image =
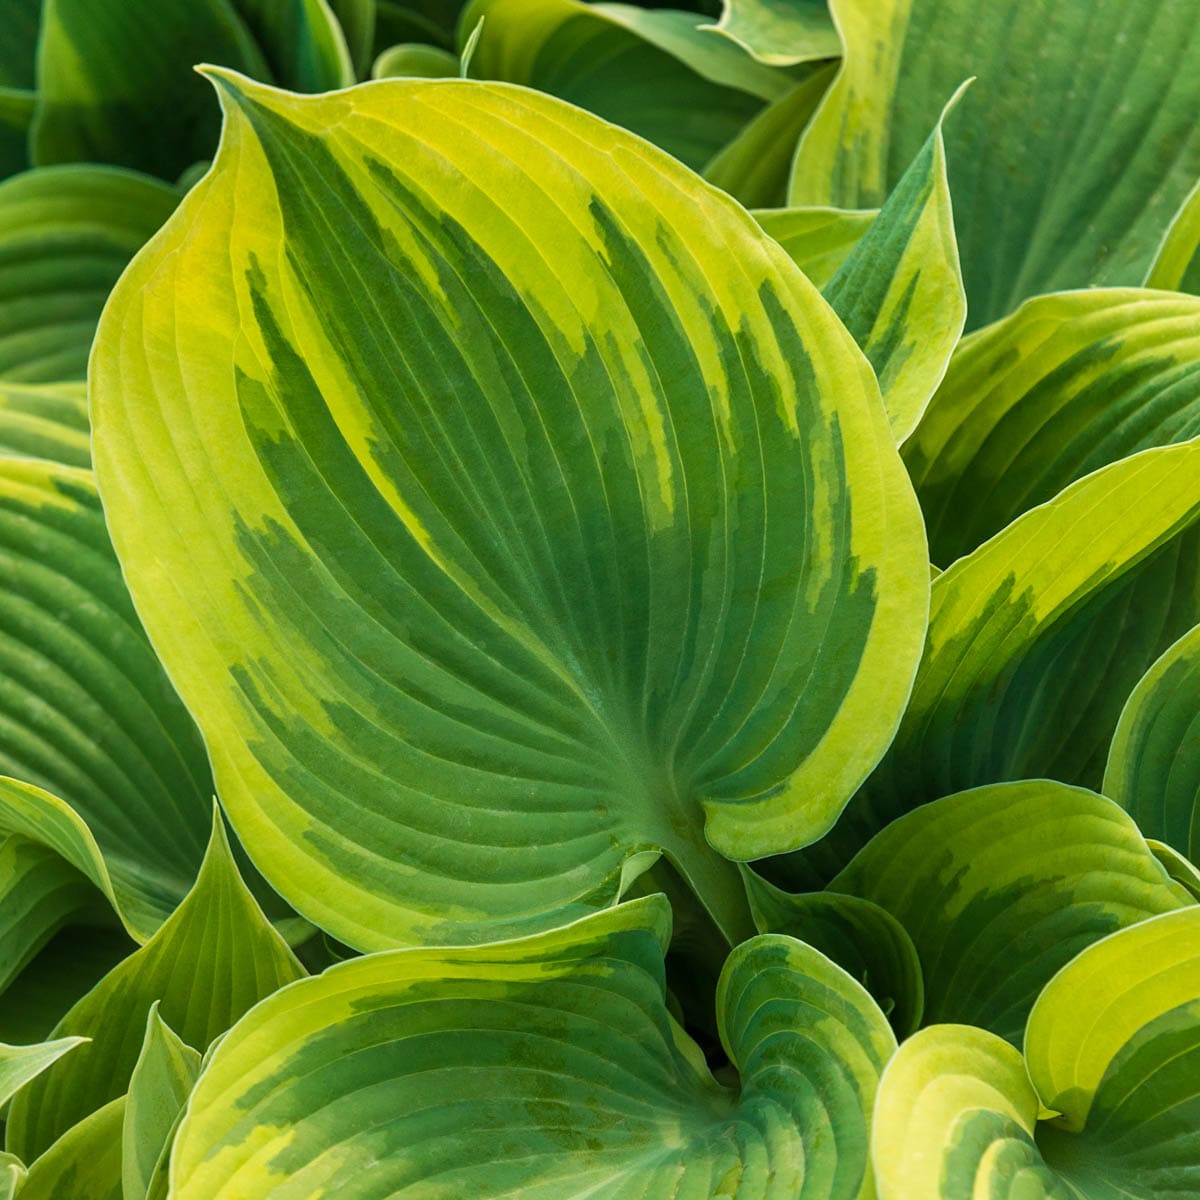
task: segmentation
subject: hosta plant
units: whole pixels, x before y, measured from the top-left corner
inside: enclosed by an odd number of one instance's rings
[[[0,0],[0,950],[0,1200],[599,1200],[1131,1200],[1200,1195],[1200,523],[1200,4],[1195,0],[907,0],[698,0],[687,8],[545,0]]]

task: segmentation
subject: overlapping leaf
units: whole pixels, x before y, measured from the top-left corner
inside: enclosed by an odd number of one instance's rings
[[[901,1039],[919,1028],[924,1009],[924,984],[920,960],[909,934],[890,912],[863,897],[830,891],[788,894],[747,870],[746,883],[756,926],[761,933],[784,933],[817,948],[863,984],[880,1005]]]
[[[42,384],[22,384],[0,381],[0,454],[43,458],[77,467],[90,467],[89,426],[84,383]]]
[[[929,803],[898,819],[877,835],[832,882],[829,889],[873,901],[898,921],[914,942],[924,976],[926,1023],[957,1022],[980,1026],[1018,1044],[1030,1009],[1048,980],[1084,947],[1117,930],[1193,903],[1190,893],[1171,881],[1129,818],[1113,802],[1094,793],[1047,781],[1028,781],[982,787]]]
[[[702,168],[765,104],[786,95],[794,81],[787,75],[755,61],[736,44],[702,28],[704,17],[679,11],[647,11],[622,4],[587,4],[572,0],[473,0],[464,10],[459,29],[464,37],[483,18],[484,25],[471,65],[472,77],[528,85],[577,105],[636,132],[696,169]]]
[[[1200,174],[1200,131],[1194,117],[1200,102],[1200,29],[1191,5],[1173,0],[1149,0],[1134,7],[1123,0],[1063,4],[1056,0],[1025,0],[1018,6],[975,0],[831,0],[845,48],[844,70],[800,144],[789,204],[860,208],[880,205],[923,142],[946,99],[970,75],[979,79],[947,130],[948,161],[972,328],[1004,316],[1030,295],[1088,284],[1140,284],[1169,221]]]
[[[819,59],[840,57],[841,41],[824,0],[723,0],[721,19],[715,28],[739,44],[761,61],[780,66],[792,65]]]
[[[834,64],[819,64],[799,73],[801,77],[785,94],[771,101],[707,161],[702,170],[705,178],[751,208],[775,209],[785,203],[797,143],[834,78]]]
[[[163,1191],[172,1139],[188,1096],[200,1072],[201,1056],[181,1040],[159,1015],[159,1005],[157,1001],[150,1009],[142,1048],[130,1079],[122,1127],[122,1175],[124,1200],[147,1200],[156,1191]]]
[[[54,849],[22,836],[6,836],[0,844],[0,993],[5,989],[60,928],[72,923],[96,925],[114,917],[99,901],[92,882]]]
[[[46,1038],[70,1008],[122,959],[138,947],[121,929],[93,926],[71,925],[56,934],[0,996],[0,1037],[9,1042],[27,1043]]]
[[[172,1195],[179,1200],[259,1200],[301,1194],[312,1199],[347,1195],[347,1187],[384,1196],[432,1186],[449,1195],[565,1200],[574,1197],[635,1194],[649,1200],[688,1195],[854,1200],[871,1194],[866,1161],[867,1130],[878,1073],[896,1044],[884,1017],[861,987],[821,954],[786,936],[757,936],[732,952],[716,996],[723,1043],[740,1079],[736,1090],[716,1084],[697,1048],[667,1016],[661,961],[671,919],[663,897],[648,897],[534,938],[465,950],[405,950],[366,956],[284,991],[254,1009],[218,1046],[189,1103],[172,1161]]]
[[[278,934],[272,929],[238,874],[218,818],[204,863],[192,891],[152,939],[108,974],[70,1010],[55,1029],[56,1038],[83,1036],[94,1039],[29,1084],[15,1099],[7,1123],[6,1148],[30,1162],[71,1127],[126,1090],[136,1067],[150,1011],[157,1001],[162,1016],[190,1046],[205,1048],[255,1003],[305,973]],[[118,1148],[117,1176],[121,1175],[121,1154]]]
[[[957,101],[955,96],[937,123],[936,128],[893,190],[876,218],[823,289],[823,293],[867,356],[877,375],[895,441],[902,442],[911,434],[941,379],[964,326],[966,310],[946,174],[942,121]]]
[[[460,60],[458,55],[438,47],[414,43],[394,45],[376,57],[372,70],[373,78],[451,78],[460,75]]]
[[[95,166],[75,166],[26,172],[0,184],[0,379],[24,382],[83,380],[96,324],[109,291],[133,255],[171,213],[179,197],[173,189],[136,173]]]
[[[1200,862],[1200,738],[1196,727],[1200,710],[1200,630],[1192,630],[1164,652],[1133,690],[1116,727],[1103,781],[1106,792],[1124,806],[1148,836],[1162,840],[1194,862]]]
[[[103,890],[134,934],[147,937],[177,904],[192,883],[202,857],[211,804],[211,786],[204,751],[192,721],[173,692],[138,623],[112,551],[90,473],[45,461],[0,458],[0,777],[1,828],[51,848]]]
[[[199,62],[214,61],[302,90],[320,91],[353,83],[353,71],[343,33],[325,0],[44,0],[38,67],[37,109],[31,136],[34,162],[40,165],[71,162],[109,162],[173,180],[194,162],[211,157],[219,129],[219,113],[209,90],[191,69]]]
[[[0,42],[0,88],[34,89],[35,83],[35,59],[42,0],[5,0],[0,5],[0,24],[5,32]]]
[[[1095,943],[1064,967],[1045,988],[1031,1013],[1025,1037],[1025,1062],[1012,1046],[981,1030],[952,1025],[931,1027],[906,1043],[889,1065],[880,1086],[872,1153],[882,1200],[958,1200],[965,1195],[986,1195],[1007,1200],[1148,1200],[1193,1194],[1200,1182],[1200,908],[1195,906],[1149,920]]]
[[[392,45],[404,43],[425,43],[451,50],[454,46],[456,29],[464,0],[377,0],[374,35],[376,55]]]
[[[85,1038],[69,1037],[45,1043],[25,1046],[0,1045],[0,1106],[6,1105],[19,1090],[65,1054],[85,1042]]]
[[[646,144],[563,103],[516,88],[457,81],[379,83],[360,92],[304,101],[226,78],[232,121],[216,168],[122,282],[93,360],[94,448],[111,529],[153,640],[206,735],[223,801],[257,865],[306,916],[360,949],[423,940],[453,944],[550,927],[617,897],[624,877],[664,850],[732,936],[747,928],[740,878],[722,856],[748,858],[806,843],[824,832],[892,737],[923,636],[928,569],[920,522],[867,361],[797,269],[740,209]],[[232,224],[244,198],[257,220]]]
[[[33,1163],[19,1192],[20,1200],[123,1200],[121,1135],[126,1101],[123,1096],[110,1102],[69,1129]]]
[[[0,180],[27,169],[30,165],[28,149],[29,130],[34,116],[36,96],[32,90],[4,87],[0,87]]]
[[[1200,434],[1200,298],[1136,289],[1097,289],[1039,297],[1024,304],[1015,314],[966,338],[953,356],[947,376],[903,454],[925,512],[933,560],[944,566],[975,548],[1027,510],[1053,498],[1069,484],[1096,469],[1153,446],[1183,441]]]
[[[1200,185],[1196,186],[1182,206],[1170,225],[1146,278],[1146,287],[1200,294]]]
[[[754,214],[759,223],[785,250],[816,286],[823,287],[832,279],[870,228],[878,214],[878,210],[843,210],[831,208],[758,209]]]
[[[1018,520],[934,579],[928,640],[908,709],[887,756],[847,809],[832,835],[791,863],[787,879],[797,891],[828,881],[885,824],[920,804],[981,784],[1044,777],[1098,789],[1109,743],[1126,697],[1160,653],[1200,619],[1200,547],[1192,532],[1200,515],[1200,442],[1147,450],[1090,474]]]

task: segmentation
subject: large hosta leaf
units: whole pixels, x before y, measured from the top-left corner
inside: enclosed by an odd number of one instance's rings
[[[923,142],[947,97],[970,75],[979,79],[947,129],[947,149],[971,326],[986,324],[1010,311],[1029,295],[1093,283],[1140,284],[1171,217],[1200,174],[1200,28],[1193,5],[1185,0],[1070,0],[1024,0],[1018,7],[985,0],[831,0],[845,46],[844,69],[799,146],[790,204],[872,207],[883,201]]]
[[[1025,1063],[1010,1045],[981,1030],[960,1026],[934,1026],[907,1042],[888,1066],[880,1087],[872,1147],[881,1200],[958,1200],[969,1195],[1013,1200],[1157,1200],[1195,1195],[1200,1187],[1200,908],[1193,907],[1149,920],[1095,943],[1066,965],[1045,988],[1031,1013],[1025,1037]]]
[[[877,835],[832,882],[829,889],[872,901],[894,917],[913,939],[924,975],[926,1023],[961,1022],[982,1027],[1018,1043],[1030,1009],[1047,980],[1082,948],[1121,928],[1192,903],[1190,893],[1171,881],[1129,818],[1115,803],[1094,793],[1044,780],[984,786],[927,804],[893,822]]]
[[[1196,863],[1200,863],[1200,640],[1200,629],[1192,630],[1164,652],[1132,691],[1114,733],[1104,776],[1104,791],[1128,810],[1148,837],[1160,839]]]
[[[277,933],[273,930],[239,876],[218,819],[200,876],[183,903],[147,944],[120,963],[68,1012],[53,1032],[56,1038],[85,1036],[93,1040],[50,1068],[18,1094],[9,1113],[5,1148],[30,1161],[79,1120],[126,1091],[137,1063],[150,1011],[157,1001],[163,1019],[191,1046],[205,1048],[260,999],[306,974]]]
[[[172,212],[179,197],[174,189],[137,173],[95,166],[73,166],[26,172],[0,184],[0,379],[31,382],[83,379],[97,319],[113,285],[133,255]]]
[[[733,1090],[715,1083],[698,1049],[666,1014],[662,962],[670,911],[662,897],[648,897],[534,938],[464,950],[403,950],[357,959],[280,993],[254,1009],[218,1046],[189,1103],[171,1164],[175,1200],[254,1200],[411,1194],[563,1200],[604,1195],[663,1200],[682,1196],[850,1200],[871,1195],[865,1168],[867,1131],[878,1074],[896,1044],[884,1017],[861,987],[820,953],[786,936],[759,936],[737,947],[725,965],[716,997],[722,1041],[741,1082]]]
[[[1200,442],[1150,449],[1090,474],[1044,505],[1029,512],[934,579],[928,638],[909,707],[888,755],[848,807],[831,836],[802,854],[787,879],[795,889],[806,890],[827,879],[890,820],[926,801],[986,783],[1045,777],[1098,789],[1109,744],[1125,700],[1151,662],[1200,618],[1200,545],[1194,531],[1200,516]]]
[[[210,817],[211,785],[205,755],[194,725],[173,692],[137,621],[110,544],[90,472],[42,461],[0,458],[0,777],[0,812],[0,830],[15,832],[56,851],[104,890],[134,934],[147,937],[185,895],[199,867]]]
[[[866,360],[799,271],[742,210],[648,145],[561,102],[520,89],[462,81],[383,82],[350,94],[305,100],[226,79],[231,122],[216,168],[122,281],[93,356],[94,448],[113,535],[155,644],[205,732],[223,801],[257,865],[301,912],[360,949],[423,940],[457,943],[549,927],[616,898],[624,875],[664,850],[734,935],[748,927],[737,871],[720,856],[752,859],[820,836],[892,737],[920,649],[928,575],[922,527]]]
[[[1027,510],[1054,497],[1069,484],[1100,467],[1147,448],[1200,435],[1200,298],[1139,289],[1093,289],[1031,299],[1011,316],[965,339],[952,358],[948,374],[903,453],[926,514],[932,558],[943,566],[968,553]]]
[[[570,0],[475,0],[464,10],[460,30],[469,32],[483,18],[484,25],[471,62],[471,77],[529,85],[577,105],[646,137],[690,166],[700,170],[768,101],[785,96],[794,82],[787,75],[758,63],[733,43],[701,28],[705,18],[684,12],[648,13],[622,5],[595,5]],[[655,36],[664,24],[674,37]]]
[[[191,70],[198,62],[215,61],[300,90],[319,91],[350,84],[354,76],[343,34],[325,0],[45,0],[38,69],[38,105],[31,137],[35,163],[108,162],[173,179],[194,162],[211,156],[219,128],[219,112],[207,87]]]

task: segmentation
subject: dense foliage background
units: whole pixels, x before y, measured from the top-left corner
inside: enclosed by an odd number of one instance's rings
[[[1200,330],[1200,0],[725,0],[691,9],[553,0],[0,0],[0,1101],[5,1107],[0,1200],[569,1200],[979,1200],[1184,1200],[1200,1196]]]

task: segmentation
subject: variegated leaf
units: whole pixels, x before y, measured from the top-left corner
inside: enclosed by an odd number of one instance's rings
[[[630,876],[665,851],[733,938],[749,928],[740,878],[732,864],[818,838],[892,738],[923,638],[928,569],[922,529],[868,363],[810,284],[744,211],[645,143],[562,102],[517,88],[460,81],[385,81],[353,93],[303,100],[223,76],[231,121],[216,167],[122,282],[93,358],[94,449],[110,526],[150,635],[205,733],[223,802],[257,865],[303,914],[358,948],[484,940],[550,927],[614,900]]]

